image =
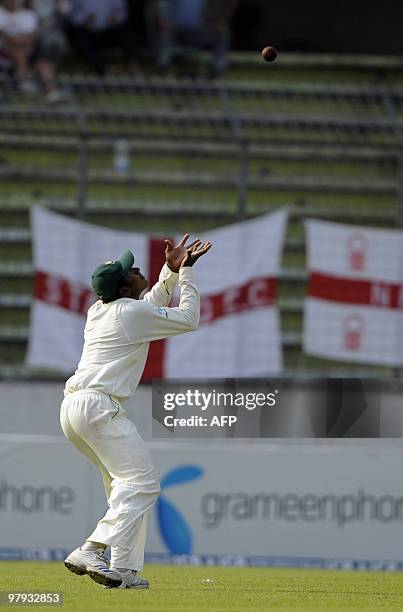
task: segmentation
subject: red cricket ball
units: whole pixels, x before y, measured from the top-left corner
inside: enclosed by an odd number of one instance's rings
[[[262,56],[265,61],[270,62],[274,61],[276,58],[278,54],[277,50],[272,46],[266,46],[262,51]]]

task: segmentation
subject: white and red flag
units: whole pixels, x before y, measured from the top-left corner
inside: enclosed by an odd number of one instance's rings
[[[403,359],[403,232],[392,230],[381,230],[314,220],[306,221],[307,246],[308,288],[304,309],[304,350],[308,354],[345,361],[394,366],[402,365]]]
[[[201,321],[199,331],[152,343],[143,379],[180,377],[184,378],[254,376],[276,373],[282,370],[282,350],[277,305],[277,281],[287,215],[285,209],[275,213],[208,232],[205,236],[213,242],[213,249],[195,265],[194,273],[201,295]],[[32,213],[33,247],[35,278],[29,343],[27,361],[29,365],[55,368],[67,372],[74,371],[81,356],[86,310],[96,299],[90,287],[91,273],[103,260],[118,259],[127,247],[135,253],[136,262],[152,285],[156,281],[164,261],[164,237],[177,240],[179,236],[154,237],[146,234],[112,230],[82,222],[39,208],[34,208]]]

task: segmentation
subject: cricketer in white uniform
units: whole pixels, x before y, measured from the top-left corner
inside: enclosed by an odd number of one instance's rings
[[[144,369],[150,341],[160,339],[194,330],[198,327],[200,311],[199,293],[194,283],[191,266],[210,249],[211,243],[198,240],[185,248],[189,235],[185,235],[176,248],[167,240],[165,250],[166,262],[161,271],[158,282],[140,299],[148,284],[138,268],[134,267],[134,257],[130,250],[126,251],[120,260],[105,263],[97,267],[92,277],[92,286],[99,299],[88,311],[84,335],[84,348],[77,370],[66,382],[60,417],[62,429],[68,439],[99,468],[102,474],[109,508],[82,546],[73,551],[65,560],[66,568],[77,574],[87,574],[95,581],[108,587],[135,588],[148,588],[148,582],[137,573],[143,569],[147,518],[146,513],[155,502],[160,492],[160,488],[149,453],[135,426],[128,418],[121,402],[128,399],[137,387]],[[168,307],[174,288],[178,282],[180,290],[179,307]],[[107,546],[111,547],[110,566],[104,553]]]

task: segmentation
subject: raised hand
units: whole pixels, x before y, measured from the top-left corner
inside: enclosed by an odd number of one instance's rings
[[[166,262],[169,268],[174,272],[178,272],[181,265],[182,261],[185,257],[188,249],[198,245],[202,242],[200,240],[196,240],[192,243],[186,247],[184,246],[190,235],[186,233],[179,243],[174,247],[171,240],[165,240],[165,254]]]
[[[198,244],[194,243],[187,248],[185,258],[182,260],[181,267],[189,266],[193,266],[193,265],[199,258],[210,250],[212,243],[208,241],[202,243],[199,239]]]
[[[180,266],[192,266],[198,258],[205,254],[212,246],[210,242],[206,242],[202,243],[200,239],[198,239],[186,246],[185,245],[190,235],[186,233],[179,243],[175,247],[171,240],[165,240],[166,245],[165,250],[166,263],[171,270],[178,273]]]

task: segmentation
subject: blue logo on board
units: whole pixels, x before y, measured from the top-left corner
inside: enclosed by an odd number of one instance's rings
[[[193,481],[201,477],[204,473],[201,467],[194,465],[183,465],[168,472],[161,481],[161,494],[158,499],[156,508],[160,532],[165,544],[171,554],[191,554],[193,545],[190,527],[180,511],[173,503],[164,497],[164,490],[170,487],[176,486]]]

